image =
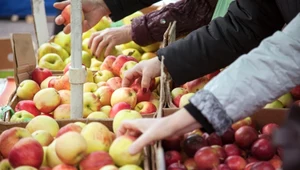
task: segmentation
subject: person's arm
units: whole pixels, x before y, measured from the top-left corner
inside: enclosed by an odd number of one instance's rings
[[[141,17],[136,18],[132,20],[131,28],[132,32],[132,40],[136,43],[140,45],[145,46],[155,42],[162,41],[164,33],[168,27],[169,23],[175,21],[177,22],[176,27],[176,36],[184,35],[200,27],[209,23],[212,17],[217,1],[218,0],[182,0],[173,4],[173,3],[166,6],[160,10],[152,12]]]
[[[256,110],[279,97],[300,83],[300,36],[299,32],[300,28],[300,13],[282,32],[278,31],[270,37],[263,40],[259,47],[253,50],[246,55],[242,56],[208,83],[203,89],[195,94],[190,100],[190,104],[184,106],[194,118],[206,129],[211,132],[215,130],[218,134],[222,134],[234,122],[253,114]]]
[[[164,63],[175,83],[179,85],[197,78],[229,65],[241,55],[247,53],[254,48],[258,46],[261,41],[283,27],[284,23],[283,19],[277,6],[275,1],[247,0],[236,0],[230,4],[227,14],[223,17],[217,18],[211,21],[210,24],[190,33],[187,37],[177,41],[158,51],[158,55],[160,58],[163,54],[165,58]]]

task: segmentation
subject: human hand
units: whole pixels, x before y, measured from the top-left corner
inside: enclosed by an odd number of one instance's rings
[[[126,43],[132,40],[131,37],[131,27],[130,25],[114,28],[108,28],[102,31],[96,32],[91,35],[88,46],[91,50],[91,51],[95,56],[99,56],[101,54],[102,50],[106,49],[104,54],[105,56],[109,55],[113,48],[117,45],[121,44]]]
[[[84,14],[83,29],[82,27],[83,31],[84,32],[88,30],[98,23],[101,19],[102,17],[110,14],[110,11],[106,5],[103,0],[82,0],[82,9]],[[71,3],[70,0],[68,0],[66,1],[54,3],[54,7],[60,10],[62,10],[68,5]],[[61,25],[65,23],[65,19],[61,16],[63,15],[60,15],[55,18],[55,22],[57,25]],[[71,30],[71,25],[69,24],[67,24],[64,29],[64,33],[69,34]]]
[[[151,80],[160,75],[160,73],[161,65],[159,60],[158,57],[154,57],[154,58],[147,60],[142,61],[137,64],[132,68],[128,70],[124,73],[122,84],[123,87],[128,87],[132,84],[134,80],[140,77],[142,77],[141,84],[142,88],[145,89],[149,89],[150,84]]]
[[[185,109],[181,109],[172,115],[162,118],[145,118],[141,119],[127,120],[123,121],[119,129],[118,128],[117,136],[125,135],[139,136],[135,142],[130,146],[129,150],[130,154],[134,155],[142,150],[145,146],[157,141],[170,137],[176,136],[180,136],[201,127],[201,126]]]

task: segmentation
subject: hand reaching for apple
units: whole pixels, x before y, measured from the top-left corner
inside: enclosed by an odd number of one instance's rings
[[[134,80],[140,77],[142,77],[141,85],[143,89],[143,91],[147,91],[148,90],[150,85],[151,85],[151,80],[160,75],[160,65],[161,65],[159,60],[158,57],[154,57],[154,58],[148,60],[142,61],[137,64],[132,68],[128,70],[124,73],[124,77],[122,82],[122,86],[124,87],[128,87],[132,84]]]
[[[135,154],[141,151],[145,146],[157,141],[170,137],[176,136],[180,136],[195,129],[200,128],[201,125],[184,109],[182,109],[169,116],[162,118],[145,118],[141,119],[127,120],[123,121],[118,131],[117,136],[120,136],[125,134],[133,136],[139,136],[137,140],[130,146],[129,150],[130,154]]]
[[[102,17],[110,14],[110,11],[106,5],[103,0],[82,0],[82,8],[84,16],[83,27],[83,32],[87,31],[95,25],[100,21]],[[55,20],[56,24],[59,25],[65,24],[66,25],[63,31],[67,34],[70,33],[71,29],[71,25],[66,21],[69,21],[71,16],[70,14],[71,12],[70,9],[68,13],[68,11],[65,12],[69,14],[68,18],[64,18],[68,15],[64,15],[65,17],[61,15],[57,16]],[[55,3],[54,2],[54,7],[60,10],[64,10],[67,6],[71,4],[70,0],[69,0],[61,2]]]

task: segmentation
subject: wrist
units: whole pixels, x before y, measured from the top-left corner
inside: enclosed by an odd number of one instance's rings
[[[125,30],[126,40],[131,41],[132,39],[132,32],[131,25],[125,25],[125,27],[124,25],[122,29],[124,29]]]

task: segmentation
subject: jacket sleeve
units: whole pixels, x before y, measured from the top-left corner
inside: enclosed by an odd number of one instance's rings
[[[204,88],[204,89],[196,93],[190,100],[190,104],[186,107],[193,116],[199,121],[201,117],[205,117],[210,124],[217,133],[221,134],[234,122],[251,115],[254,112],[287,92],[300,83],[300,36],[299,32],[300,28],[300,14],[281,32],[277,32],[272,36],[263,40],[259,47],[247,54],[242,56],[208,83]],[[193,107],[197,108],[197,111],[191,112]]]
[[[160,0],[104,0],[105,3],[110,10],[111,12],[110,18],[114,21],[117,21],[139,10],[152,5],[153,4],[159,1]]]
[[[230,5],[227,14],[223,17],[216,18],[210,22],[210,24],[190,33],[186,38],[176,41],[165,48],[158,51],[158,55],[159,59],[163,54],[165,58],[164,63],[175,83],[179,85],[210,73],[229,65],[241,55],[247,53],[252,49],[258,46],[261,41],[283,27],[284,22],[275,1],[273,0],[235,0]]]
[[[178,36],[184,35],[200,27],[209,23],[212,17],[216,4],[217,0],[182,0],[175,3],[171,3],[160,10],[152,12],[141,17],[133,19],[131,26],[132,28],[132,39],[138,44],[144,46],[148,45],[155,42],[162,41],[163,39],[163,35],[167,28],[170,22],[177,21],[176,34]]]

